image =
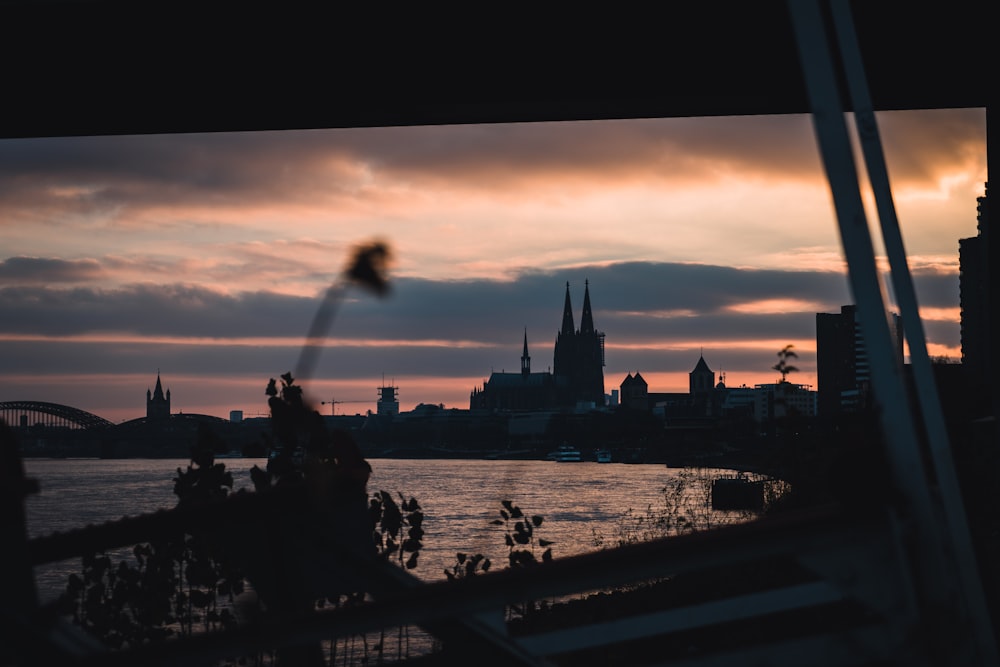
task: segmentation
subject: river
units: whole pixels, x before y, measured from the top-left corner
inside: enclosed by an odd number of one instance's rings
[[[700,527],[741,520],[742,514],[711,511],[708,487],[712,478],[725,471],[671,469],[661,465],[600,464],[595,462],[563,463],[544,461],[434,460],[373,459],[369,491],[386,490],[395,496],[416,497],[425,515],[423,548],[414,574],[428,582],[444,579],[444,570],[454,565],[456,552],[485,554],[497,567],[506,565],[504,527],[490,523],[499,518],[502,500],[510,500],[528,515],[540,515],[545,519],[535,535],[551,542],[555,558],[597,549],[599,542],[612,547],[619,539],[636,534],[637,519],[663,515],[675,508]],[[178,468],[187,468],[188,460],[150,459],[26,459],[26,474],[39,482],[40,492],[27,498],[26,507],[29,537],[41,535],[176,506],[172,480]],[[41,600],[54,599],[64,588],[68,574],[79,570],[78,559],[35,569]],[[264,466],[264,459],[220,459],[234,475],[234,489],[252,488],[248,472],[253,465]]]

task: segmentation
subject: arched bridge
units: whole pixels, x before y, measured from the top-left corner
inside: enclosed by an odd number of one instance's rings
[[[91,430],[104,428],[112,426],[113,422],[83,410],[59,404],[37,401],[11,401],[9,402],[0,402],[0,418],[11,427],[41,425],[48,427]]]

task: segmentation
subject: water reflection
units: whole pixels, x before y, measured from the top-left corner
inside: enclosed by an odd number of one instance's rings
[[[750,519],[750,513],[712,511],[710,501],[710,480],[729,471],[673,469],[664,466],[585,463],[566,464],[542,461],[432,460],[373,459],[369,492],[380,490],[418,500],[426,516],[424,545],[416,575],[431,582],[444,579],[444,570],[454,565],[456,552],[483,553],[499,566],[506,564],[505,527],[491,524],[499,515],[502,500],[512,500],[529,515],[538,514],[546,519],[536,534],[551,543],[555,558],[638,540]],[[40,482],[41,491],[27,500],[28,535],[35,536],[172,507],[176,504],[172,480],[178,468],[186,468],[188,460],[26,460],[27,474]],[[64,587],[66,574],[79,568],[78,563],[67,562],[39,568],[37,574],[42,598],[51,599]],[[257,459],[227,459],[223,461],[235,477],[234,490],[251,487],[249,469],[265,462]]]

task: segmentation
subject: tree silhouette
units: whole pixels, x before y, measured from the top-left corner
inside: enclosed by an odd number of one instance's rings
[[[782,350],[778,352],[779,362],[771,368],[777,371],[781,374],[781,383],[787,382],[786,378],[788,374],[800,370],[795,366],[790,364],[788,359],[797,359],[798,355],[793,350],[794,345],[788,344]]]

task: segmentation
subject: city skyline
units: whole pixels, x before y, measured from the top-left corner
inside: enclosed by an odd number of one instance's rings
[[[534,369],[550,367],[566,281],[579,313],[585,279],[590,285],[596,325],[607,334],[606,393],[630,373],[640,371],[654,391],[682,391],[700,354],[731,386],[771,382],[777,351],[792,343],[800,356],[792,381],[815,386],[815,312],[836,312],[850,301],[832,208],[807,115],[175,135],[0,140],[0,333],[6,350],[0,372],[0,400],[44,400],[71,405],[117,421],[139,416],[158,369],[173,394],[175,411],[227,415],[230,409],[264,413],[266,380],[292,369],[321,294],[344,266],[351,245],[374,238],[387,239],[395,254],[390,297],[383,300],[353,289],[339,311],[329,345],[306,389],[316,401],[339,400],[338,414],[373,409],[382,381],[398,386],[403,411],[423,402],[467,409],[470,392],[494,371],[518,369],[525,327]],[[981,109],[879,113],[894,194],[932,354],[958,358],[958,239],[974,235],[976,202],[986,180],[985,115]]]

